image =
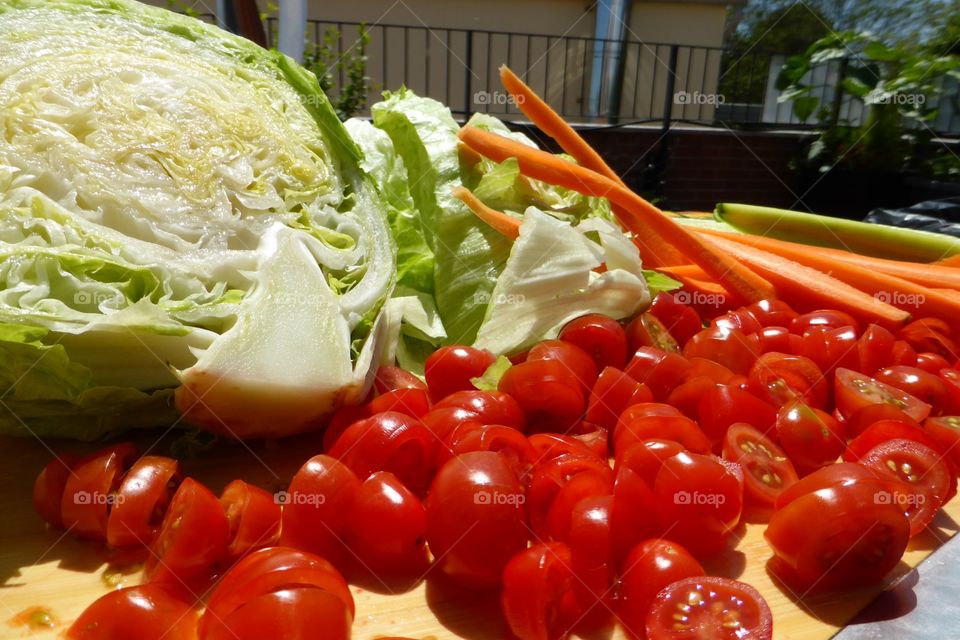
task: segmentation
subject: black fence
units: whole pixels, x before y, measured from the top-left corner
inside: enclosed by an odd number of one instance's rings
[[[817,122],[797,119],[790,103],[780,102],[774,81],[788,54],[758,50],[740,51],[727,48],[478,30],[311,20],[308,27],[308,55],[320,61],[331,73],[329,93],[335,98],[349,80],[349,61],[361,55],[366,56],[367,107],[380,99],[382,91],[406,86],[417,93],[445,102],[455,114],[466,117],[475,112],[486,112],[509,120],[523,116],[499,82],[498,67],[506,63],[568,120],[586,123],[658,123],[664,126],[681,123],[711,126],[813,128]],[[836,60],[816,68],[812,75],[813,95],[846,122],[859,125],[867,111],[862,103],[841,91],[844,63]],[[960,132],[960,110],[956,106],[957,84],[952,85],[954,99],[943,106],[933,128],[941,132]],[[267,18],[267,43],[276,45],[277,18]]]

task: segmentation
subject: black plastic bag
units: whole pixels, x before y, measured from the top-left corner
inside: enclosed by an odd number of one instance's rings
[[[874,209],[863,219],[867,222],[942,233],[960,238],[960,197],[926,201],[901,209]]]

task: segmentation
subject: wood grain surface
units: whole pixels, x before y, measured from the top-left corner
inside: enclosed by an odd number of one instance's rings
[[[137,571],[122,575],[123,566],[102,545],[79,541],[46,528],[31,507],[31,489],[35,476],[52,457],[51,450],[91,450],[89,445],[0,437],[0,638],[62,639],[64,629],[90,603],[114,584],[133,585],[140,579]],[[456,638],[490,639],[508,637],[499,614],[498,594],[464,593],[432,576],[410,588],[371,583],[353,587],[358,608],[353,638],[364,640],[387,636],[401,636],[424,640]],[[814,640],[829,638],[879,592],[881,588],[801,599],[774,580],[765,568],[770,552],[762,537],[763,525],[746,524],[736,547],[706,566],[710,572],[749,582],[764,595],[774,614],[775,638]],[[321,451],[318,439],[313,435],[276,443],[224,444],[184,461],[185,471],[219,492],[228,481],[238,476],[272,491],[284,488],[298,467],[312,454]],[[958,530],[960,503],[956,500],[940,514],[931,529],[913,540],[902,562],[886,584],[893,582],[931,553]],[[34,630],[13,621],[19,613],[32,606],[47,607],[59,623],[55,628]],[[154,433],[140,437],[138,444],[156,454],[169,454],[170,437],[155,442]],[[617,629],[593,636],[598,640],[624,637]]]

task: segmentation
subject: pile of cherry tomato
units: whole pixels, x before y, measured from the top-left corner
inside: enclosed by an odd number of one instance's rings
[[[918,320],[895,333],[830,309],[801,315],[780,301],[765,301],[717,315],[706,328],[696,310],[661,292],[648,311],[625,325],[601,315],[584,316],[512,360],[495,389],[479,390],[474,383],[495,363],[494,355],[469,347],[443,347],[427,359],[425,381],[396,367],[380,368],[368,402],[336,413],[324,435],[324,452],[307,460],[281,495],[235,480],[218,496],[180,471],[174,459],[137,455],[131,445],[115,445],[85,458],[58,457],[38,476],[34,494],[36,509],[50,524],[115,547],[148,547],[143,585],[111,592],[90,606],[70,628],[68,638],[122,638],[133,623],[146,638],[314,638],[349,638],[355,610],[346,576],[423,578],[429,572],[466,588],[500,591],[502,615],[511,632],[522,640],[545,640],[620,624],[632,638],[771,638],[773,622],[769,608],[755,588],[726,577],[706,576],[700,562],[733,547],[741,522],[765,522],[773,572],[795,593],[869,585],[881,581],[900,560],[910,537],[922,531],[955,494],[960,449],[960,375],[950,326],[937,319]]]

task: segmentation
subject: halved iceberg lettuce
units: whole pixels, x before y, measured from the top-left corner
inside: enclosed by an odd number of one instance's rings
[[[192,19],[127,0],[0,0],[0,384],[0,433],[32,433],[89,439],[132,426],[168,426],[183,420],[232,437],[278,436],[311,428],[339,405],[362,397],[379,351],[380,316],[395,280],[395,253],[384,202],[359,165],[361,155],[311,75],[287,58]]]

